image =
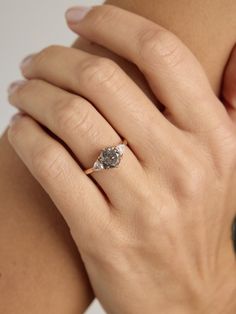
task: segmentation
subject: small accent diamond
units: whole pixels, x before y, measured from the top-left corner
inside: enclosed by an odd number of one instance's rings
[[[104,169],[103,164],[97,160],[94,164],[93,169],[96,170],[100,170]]]
[[[116,147],[116,148],[119,152],[122,156],[123,155],[125,150],[126,146],[125,144],[121,144]]]

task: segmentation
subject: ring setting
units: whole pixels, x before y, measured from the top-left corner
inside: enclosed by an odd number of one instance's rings
[[[118,168],[121,162],[125,149],[127,145],[127,141],[125,139],[122,143],[116,146],[112,146],[104,148],[101,152],[99,156],[93,166],[93,167],[85,171],[86,174],[90,174],[93,172],[97,171],[106,170],[114,168]]]

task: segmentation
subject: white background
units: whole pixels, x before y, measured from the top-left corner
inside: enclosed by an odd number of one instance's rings
[[[0,89],[0,133],[4,130],[8,123],[10,118],[15,111],[13,108],[8,105],[6,89],[11,82],[21,78],[20,73],[18,69],[20,61],[27,55],[38,51],[51,44],[55,44],[70,45],[76,37],[71,31],[67,29],[64,17],[64,13],[67,8],[77,5],[85,5],[100,4],[102,0],[79,0],[75,1],[69,0],[49,0],[45,1],[31,0],[0,0]],[[96,302],[85,314],[103,314],[104,312]]]

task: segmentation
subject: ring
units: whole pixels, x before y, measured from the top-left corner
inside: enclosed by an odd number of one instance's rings
[[[127,140],[123,140],[123,142],[117,146],[106,147],[106,148],[102,150],[98,158],[94,164],[93,167],[86,170],[83,172],[88,175],[94,172],[115,168],[118,168],[122,159],[125,149],[128,144]]]

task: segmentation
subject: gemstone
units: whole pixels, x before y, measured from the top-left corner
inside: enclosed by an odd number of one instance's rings
[[[100,170],[104,169],[103,165],[97,160],[94,164],[93,169],[96,170]]]
[[[125,150],[126,146],[125,144],[121,144],[116,147],[116,148],[119,152],[122,156],[123,155]]]
[[[109,147],[103,150],[102,151],[98,159],[98,162],[102,164],[103,168],[104,169],[108,169],[117,167],[120,164],[121,158],[122,155],[117,147]]]

